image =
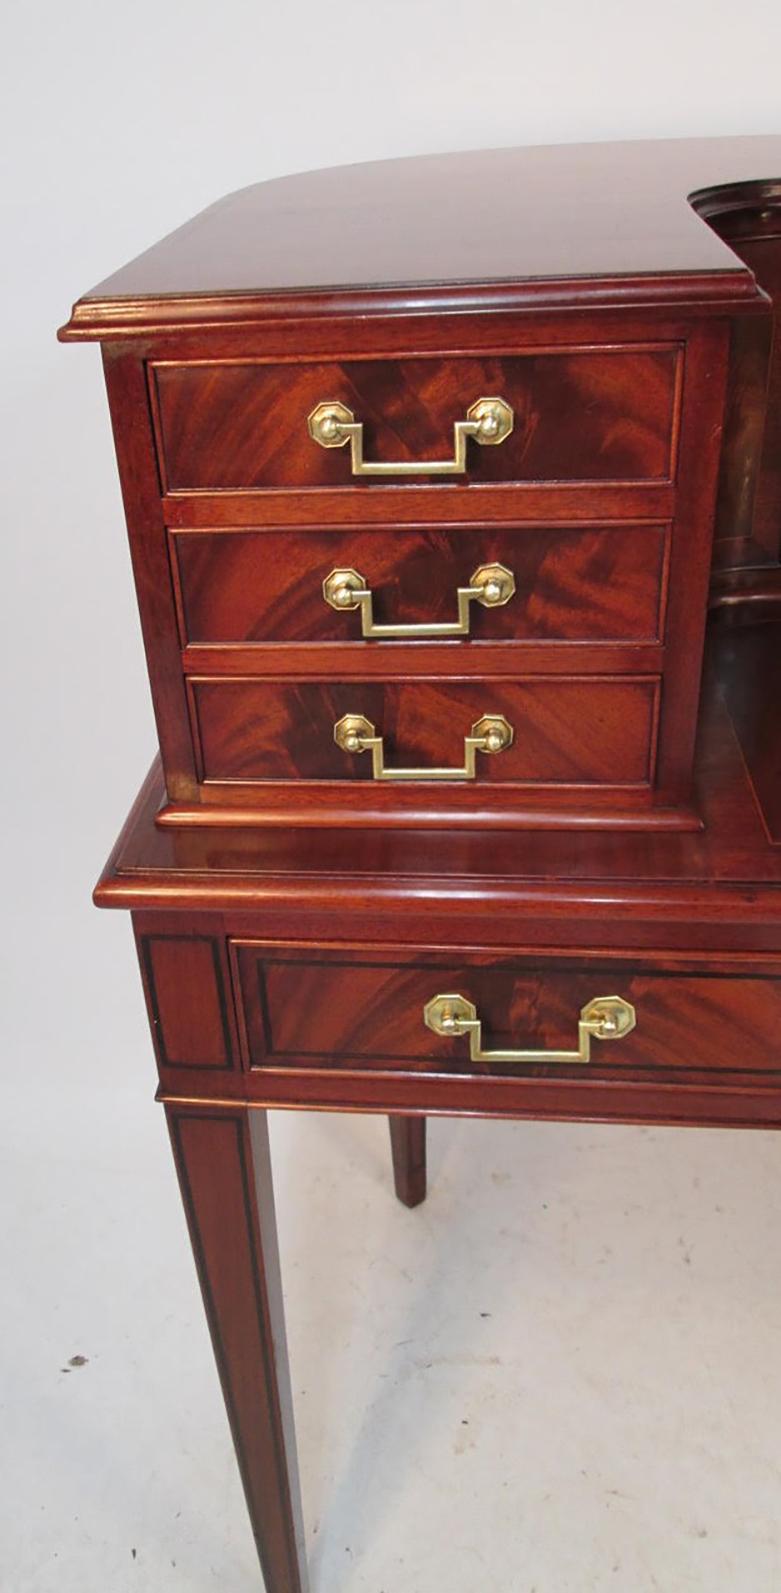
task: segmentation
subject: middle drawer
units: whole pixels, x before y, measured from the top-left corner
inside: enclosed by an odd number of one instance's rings
[[[170,540],[182,646],[349,642],[392,632],[421,639],[461,634],[479,641],[660,642],[664,633],[670,528],[662,524],[625,522],[602,525],[533,525],[307,531],[243,530],[171,531]]]

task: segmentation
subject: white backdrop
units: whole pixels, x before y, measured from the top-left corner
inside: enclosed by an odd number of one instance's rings
[[[72,1519],[66,1475],[90,1464],[97,1479],[122,1397],[130,1429],[140,1420],[129,1383],[121,1398],[108,1382],[90,1412],[108,1400],[107,1430],[73,1460],[72,1433],[84,1411],[49,1405],[62,1359],[102,1337],[106,1362],[137,1293],[153,1333],[162,1335],[168,1295],[192,1315],[201,1369],[207,1364],[180,1227],[160,1124],[151,1100],[151,1057],[125,918],[93,913],[88,893],[155,747],[153,728],[97,349],[58,347],[54,334],[76,296],[221,193],[255,180],[317,166],[404,154],[529,142],[778,131],[781,10],[776,0],[563,1],[545,4],[503,0],[288,0],[287,5],[229,0],[135,0],[133,7],[45,1],[10,9],[4,26],[2,113],[4,125],[2,417],[4,714],[3,1025],[2,1111],[8,1250],[1,1273],[10,1290],[5,1330],[20,1329],[4,1431],[28,1505],[52,1455],[64,1458],[54,1474],[56,1530],[33,1549],[24,1507],[9,1496],[26,1544],[10,1590],[57,1587],[56,1543],[69,1544],[75,1584],[87,1591],[90,1550]],[[102,1561],[98,1585],[167,1587],[159,1565],[148,1583],[133,1580],[123,1558],[121,1574]]]

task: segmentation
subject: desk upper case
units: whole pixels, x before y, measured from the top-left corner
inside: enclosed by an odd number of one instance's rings
[[[518,150],[396,161],[303,175],[247,188],[206,211],[79,301],[62,336],[101,340],[169,801],[159,822],[510,827],[695,828],[702,820],[692,801],[692,760],[717,510],[749,497],[746,449],[721,449],[725,424],[760,453],[758,392],[766,382],[773,307],[750,267],[701,218],[688,196],[713,184],[740,184],[781,168],[781,139],[741,139]]]

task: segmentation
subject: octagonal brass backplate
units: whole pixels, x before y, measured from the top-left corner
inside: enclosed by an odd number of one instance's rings
[[[323,582],[323,596],[329,605],[339,611],[355,609],[359,607],[358,599],[351,594],[366,591],[365,581],[363,576],[351,567],[333,569]]]
[[[490,607],[505,605],[515,593],[516,585],[513,573],[502,564],[496,563],[479,567],[471,577],[470,586],[479,590],[480,594],[477,599],[482,605]]]
[[[581,1011],[581,1021],[589,1025],[600,1040],[613,1040],[622,1038],[636,1027],[636,1013],[634,1007],[626,1000],[617,996],[606,996],[592,999]]]
[[[514,737],[514,730],[512,726],[503,715],[485,715],[473,724],[471,731],[472,737],[482,739],[485,743],[480,750],[490,754],[498,753],[511,745]]]
[[[475,439],[482,445],[498,445],[512,433],[514,422],[513,410],[507,402],[499,397],[481,397],[467,409],[466,416],[467,420],[478,423],[480,427]]]
[[[362,744],[364,740],[375,737],[375,725],[363,716],[347,714],[341,717],[334,726],[334,740],[341,750],[354,753],[364,750]]]
[[[477,1017],[476,1007],[460,994],[438,994],[424,1006],[424,1022],[436,1034],[446,1036],[462,1032],[461,1026],[464,1022],[475,1021]]]
[[[323,447],[343,447],[348,440],[349,434],[343,431],[343,426],[353,424],[355,419],[354,414],[348,407],[338,401],[327,401],[318,404],[308,416],[307,423],[310,436]]]

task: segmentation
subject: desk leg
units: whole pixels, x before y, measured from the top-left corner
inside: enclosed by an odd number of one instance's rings
[[[409,1117],[394,1115],[389,1118],[395,1189],[398,1199],[412,1209],[426,1198],[426,1117]]]
[[[286,1344],[266,1112],[239,1107],[226,1110],[168,1104],[166,1110],[179,1180],[209,1326],[253,1530],[268,1593],[306,1593],[307,1582],[290,1382]]]

